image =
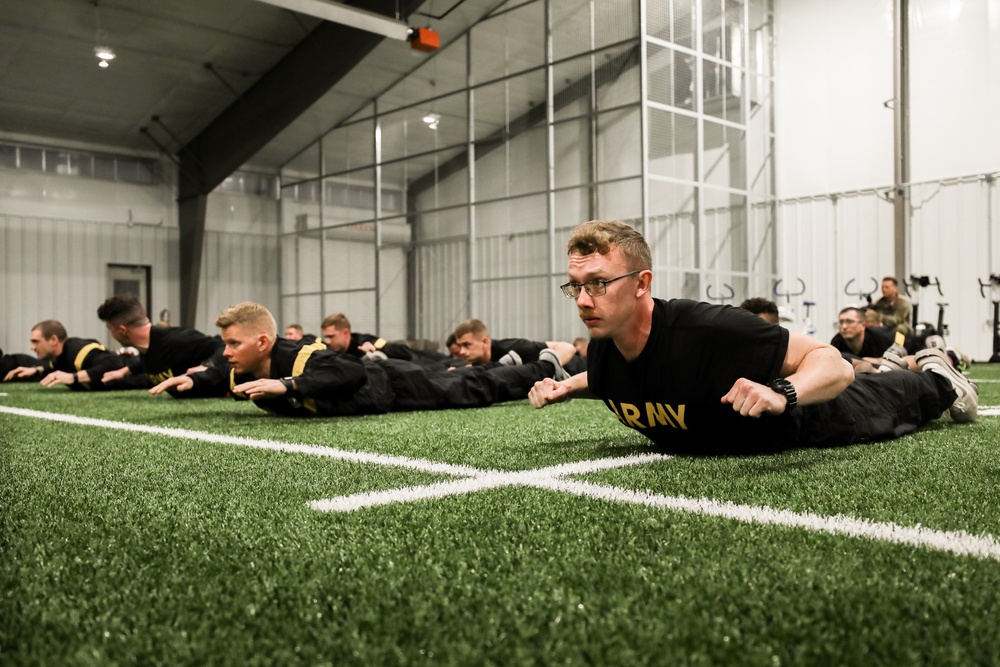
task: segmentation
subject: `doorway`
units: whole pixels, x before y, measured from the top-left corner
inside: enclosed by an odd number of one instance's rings
[[[142,265],[107,264],[107,273],[108,291],[113,296],[135,296],[149,315],[151,304],[151,266]],[[119,345],[111,338],[108,343],[114,348]]]

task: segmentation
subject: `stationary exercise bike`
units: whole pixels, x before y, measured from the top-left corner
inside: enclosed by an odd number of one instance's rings
[[[855,292],[851,291],[850,288],[855,279],[849,280],[844,289],[845,294],[851,297],[857,297],[864,300],[869,307],[873,304],[872,295],[881,288],[879,282],[876,278],[871,277],[873,284],[873,290],[866,292],[861,289]],[[860,305],[861,301],[860,300],[856,302]]]
[[[784,297],[787,305],[791,303],[791,297],[803,295],[806,291],[806,284],[801,278],[797,278],[798,282],[801,288],[797,293],[789,291],[779,293],[778,288],[783,279],[776,280],[772,290],[774,297]],[[811,307],[815,306],[816,302],[809,300],[804,300],[803,305],[805,308],[805,315],[802,322],[802,332],[813,337],[816,333],[816,329],[811,320],[810,311]],[[794,309],[792,309],[792,320],[795,321]]]
[[[936,328],[932,323],[919,321],[919,299],[916,290],[932,286],[936,287],[939,295],[943,297],[939,279],[935,277],[933,281],[927,276],[921,276],[911,275],[909,280],[906,284],[908,294],[911,296],[913,308],[912,316],[915,340],[918,344],[918,348],[924,346],[924,342],[929,336],[937,334],[943,337],[949,333],[948,326],[944,321],[944,312],[949,303],[943,302],[938,302],[938,315]]]
[[[993,333],[992,344],[992,355],[989,360],[990,363],[1000,363],[1000,275],[996,274],[990,274],[989,280],[985,282],[979,279],[980,291],[983,298],[987,298],[984,289],[987,285],[990,289],[990,294],[992,298],[993,312],[992,329]]]
[[[710,283],[706,289],[706,297],[711,301],[717,301],[721,303],[727,302],[733,299],[735,295],[735,292],[732,286],[724,283],[723,286],[728,293],[729,294],[714,295],[712,291],[712,286]]]

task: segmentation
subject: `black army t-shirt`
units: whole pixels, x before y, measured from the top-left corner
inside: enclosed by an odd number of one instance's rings
[[[872,327],[865,330],[864,339],[860,350],[856,354],[851,350],[846,341],[840,333],[835,334],[830,343],[834,347],[841,352],[860,357],[882,357],[885,352],[893,343],[893,338],[892,333],[878,331],[883,327]]]
[[[623,424],[639,431],[657,443],[679,451],[728,451],[761,447],[764,440],[784,429],[776,423],[781,418],[765,416],[759,419],[743,417],[721,399],[741,376],[764,385],[779,376],[788,343],[788,331],[742,309],[681,299],[665,300],[654,299],[651,333],[645,347],[635,360],[627,362],[611,339],[592,339],[588,349],[588,381],[590,390],[605,402]]]

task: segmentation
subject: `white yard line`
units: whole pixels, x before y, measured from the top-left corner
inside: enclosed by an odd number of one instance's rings
[[[375,506],[464,495],[488,489],[515,486],[539,488],[610,502],[631,504],[729,519],[749,523],[781,526],[920,547],[983,559],[1000,560],[1000,544],[991,534],[972,535],[963,531],[936,531],[919,525],[911,527],[841,515],[827,516],[707,499],[665,495],[574,480],[565,477],[607,469],[666,461],[672,457],[656,454],[627,456],[569,463],[537,469],[505,472],[404,457],[350,451],[327,447],[221,435],[184,429],[164,428],[0,406],[0,412],[32,418],[216,443],[324,457],[367,464],[401,467],[426,472],[453,475],[461,479],[419,486],[364,493],[312,501],[308,506],[320,511],[348,512]],[[1000,406],[979,409],[981,414],[1000,414]]]
[[[38,411],[0,406],[0,412],[61,422],[157,435],[222,444],[229,444],[260,449],[325,457],[360,463],[400,467],[424,472],[445,474],[457,476],[474,476],[486,472],[476,468],[407,457],[351,451],[316,445],[295,444],[269,440],[223,435],[184,429],[158,427]]]

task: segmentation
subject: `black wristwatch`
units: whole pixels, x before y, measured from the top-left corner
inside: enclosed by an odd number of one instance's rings
[[[294,385],[294,378],[290,376],[288,377],[280,378],[280,382],[285,386],[286,390],[289,394],[295,392]]]
[[[774,391],[783,395],[786,397],[786,403],[785,412],[789,412],[797,406],[797,393],[793,384],[785,378],[776,378],[766,385]]]

